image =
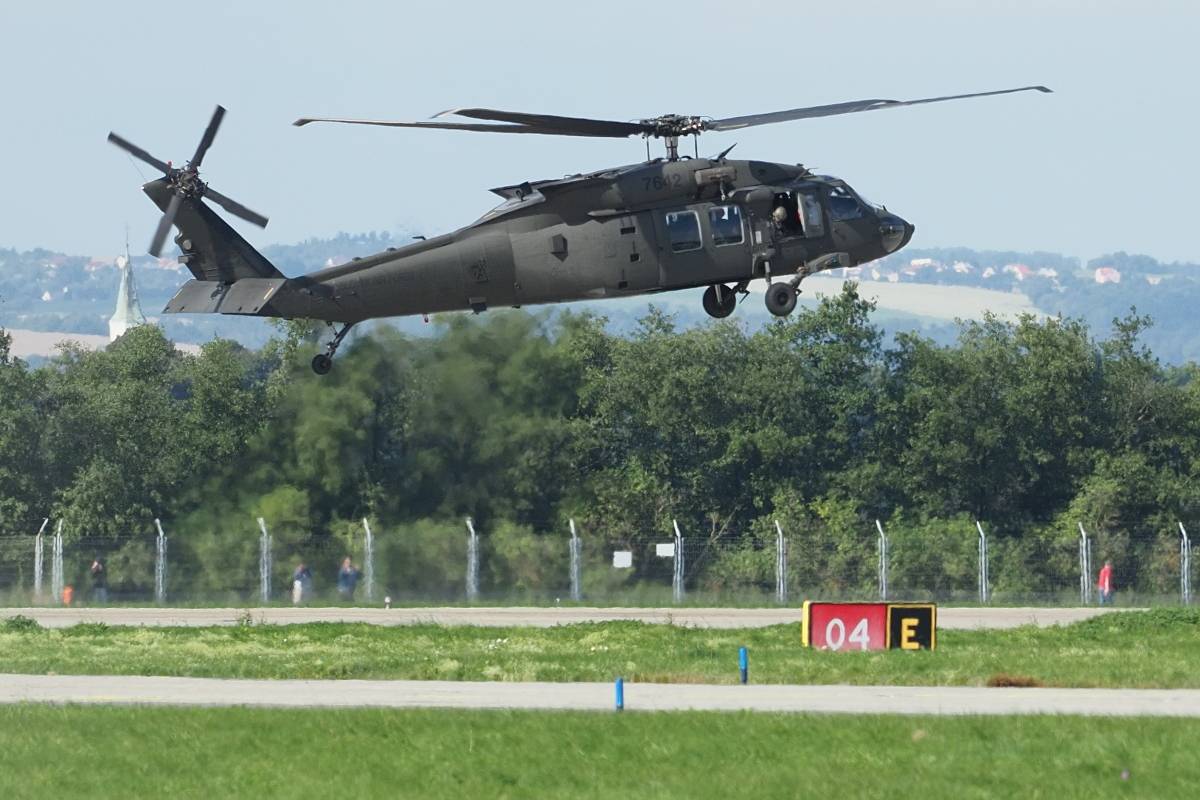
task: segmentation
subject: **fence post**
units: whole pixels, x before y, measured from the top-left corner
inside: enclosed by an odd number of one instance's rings
[[[160,520],[156,517],[155,524],[157,530],[156,545],[155,578],[155,600],[159,605],[166,602],[166,590],[167,568],[166,562],[167,546],[167,538],[161,524]]]
[[[788,543],[779,521],[775,520],[774,524],[777,532],[776,585],[776,600],[778,604],[785,605],[788,600],[787,573]]]
[[[1090,538],[1082,523],[1077,523],[1080,532],[1079,549],[1080,577],[1080,591],[1081,605],[1090,605],[1091,599],[1091,547]]]
[[[1191,548],[1190,539],[1183,523],[1178,522],[1181,535],[1180,552],[1180,562],[1181,572],[1180,576],[1181,596],[1181,601],[1184,606],[1190,605],[1191,599],[1190,556]]]
[[[474,527],[472,518],[468,516],[465,521],[468,532],[468,542],[466,584],[466,594],[468,602],[477,600],[479,592],[478,583],[479,569],[478,546],[478,537]]]
[[[35,538],[34,555],[33,598],[35,604],[42,602],[43,584],[44,560],[44,540],[43,535],[50,519],[45,518]]]
[[[880,600],[885,602],[888,598],[888,578],[889,556],[889,542],[880,521],[876,519],[876,526],[878,533],[878,546],[879,574],[878,579]]]
[[[568,520],[571,536],[569,545],[570,561],[570,599],[575,602],[579,602],[582,596],[581,591],[581,542],[573,518]]]
[[[684,587],[685,563],[684,550],[684,541],[677,521],[673,519],[674,536],[673,577],[673,602],[680,603],[683,599],[685,594]]]
[[[979,574],[978,578],[980,603],[987,604],[990,599],[989,572],[989,558],[987,538],[979,520],[976,524],[979,538],[978,548],[979,552]]]
[[[374,548],[373,535],[368,519],[364,517],[362,521],[364,530],[364,569],[365,595],[368,602],[373,601],[375,592]]]
[[[272,543],[264,518],[258,517],[260,531],[260,600],[265,605],[270,601],[271,591],[271,579],[273,570]]]
[[[53,540],[51,574],[51,588],[53,595],[53,602],[61,604],[64,586],[63,561],[63,540],[62,536],[63,520],[59,519],[57,523]]]

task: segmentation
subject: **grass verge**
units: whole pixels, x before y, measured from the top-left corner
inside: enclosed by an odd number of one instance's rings
[[[0,708],[0,796],[11,798],[73,797],[454,797],[678,797],[697,798],[822,796],[956,798],[991,797],[1193,797],[1200,772],[1192,744],[1200,733],[1200,721],[1053,717],[943,718],[817,716],[696,712],[641,714],[363,710],[343,711],[17,706]]]
[[[579,624],[545,629],[418,626],[382,627],[360,624],[251,625],[205,628],[133,628],[86,624],[50,631],[22,621],[0,623],[0,672],[262,678],[351,678],[540,681],[608,681],[619,675],[634,681],[731,683],[737,680],[737,648],[748,646],[753,683],[825,683],[983,686],[998,678],[1062,687],[1200,688],[1200,609],[1160,609],[1103,616],[1065,627],[940,632],[937,652],[816,652],[800,647],[798,624],[741,630],[701,629],[627,622]]]

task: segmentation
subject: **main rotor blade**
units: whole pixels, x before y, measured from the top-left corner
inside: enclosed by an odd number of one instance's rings
[[[264,229],[268,223],[268,218],[253,211],[212,189],[205,186],[202,196],[220,205],[228,212]]]
[[[157,227],[148,252],[157,258],[161,256],[162,250],[181,202],[180,194],[173,194],[168,206]]]
[[[830,116],[904,106],[908,106],[968,98],[990,96],[1034,90],[1047,93],[1052,91],[1044,86],[1027,86],[1018,88],[904,101],[884,99],[872,99],[809,107],[707,121],[704,126],[706,130],[724,131],[794,120]]]
[[[437,118],[453,115],[477,119],[514,123],[526,126],[557,129],[564,132],[575,132],[579,135],[600,136],[620,138],[646,133],[648,126],[638,123],[528,113],[476,108],[461,108],[444,111],[433,116]]]
[[[147,163],[166,174],[170,172],[170,166],[166,163],[154,157],[146,151],[130,142],[117,134],[110,132],[107,137],[108,141],[131,154],[135,157]]]
[[[292,123],[296,126],[302,126],[315,122],[325,122],[405,128],[449,130],[484,132],[554,135],[590,137],[601,137],[606,138],[616,136],[623,137],[630,134],[598,133],[528,125],[504,125],[460,123],[385,121],[333,118],[301,118]]]
[[[203,158],[213,141],[225,113],[225,109],[221,106],[217,105],[199,144],[195,154],[189,163],[191,167],[198,169]]]

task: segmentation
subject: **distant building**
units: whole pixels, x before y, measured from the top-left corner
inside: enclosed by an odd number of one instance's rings
[[[1100,267],[1095,270],[1094,275],[1095,282],[1099,284],[1106,284],[1111,283],[1116,284],[1121,282],[1121,275],[1120,271],[1112,267]]]
[[[1019,280],[1022,281],[1029,277],[1033,274],[1033,270],[1028,265],[1017,263],[1004,265],[1002,272],[1012,274]]]
[[[132,265],[127,251],[126,255],[117,257],[116,264],[121,273],[115,311],[109,321],[109,340],[114,341],[130,329],[147,323],[138,300],[132,270]]]

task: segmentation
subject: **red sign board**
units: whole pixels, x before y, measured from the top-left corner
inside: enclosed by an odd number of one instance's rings
[[[804,605],[802,635],[804,644],[818,649],[839,650],[888,650],[888,603],[829,603],[808,601]]]

